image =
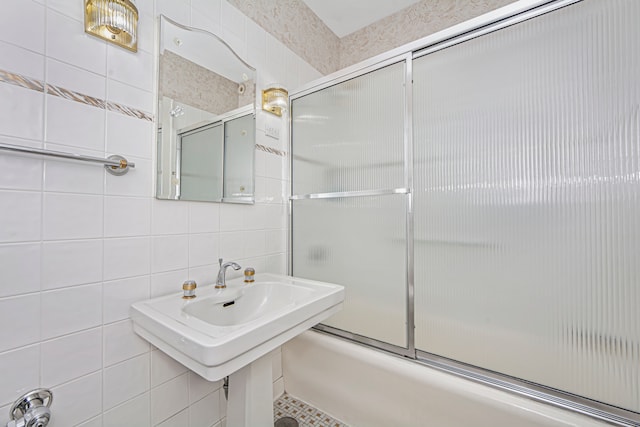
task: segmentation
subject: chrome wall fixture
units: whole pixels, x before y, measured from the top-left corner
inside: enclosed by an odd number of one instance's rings
[[[89,156],[43,149],[34,148],[19,146],[8,144],[0,144],[0,150],[23,153],[40,155],[68,159],[103,164],[107,172],[117,176],[126,174],[129,170],[129,168],[135,168],[135,163],[127,161],[124,157],[117,155],[112,155],[107,158],[101,158]]]
[[[43,427],[47,426],[51,418],[50,406],[51,406],[53,397],[51,391],[47,389],[36,389],[25,394],[15,401],[9,411],[10,420],[6,427]]]

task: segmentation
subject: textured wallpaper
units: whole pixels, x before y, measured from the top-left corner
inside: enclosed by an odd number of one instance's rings
[[[340,60],[340,69],[384,52],[429,35],[513,2],[515,0],[424,0],[346,36],[341,39]]]
[[[160,85],[159,90],[160,94],[199,109],[216,114],[221,114],[255,101],[255,85],[253,81],[248,81],[245,85],[246,89],[243,94],[239,94],[238,84],[203,67],[187,60],[165,49],[160,60]]]
[[[319,71],[326,75],[348,66],[431,34],[438,31],[511,3],[516,0],[423,0],[411,6],[340,39],[323,23],[302,0],[226,0],[237,8]]]
[[[340,40],[317,16],[302,0],[226,0],[232,5],[254,21],[273,36],[323,74],[328,74],[339,69],[339,54]]]

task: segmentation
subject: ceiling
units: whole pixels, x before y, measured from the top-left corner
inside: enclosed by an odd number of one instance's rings
[[[422,0],[303,0],[313,11],[337,36],[341,38],[353,32],[369,25],[379,20]]]

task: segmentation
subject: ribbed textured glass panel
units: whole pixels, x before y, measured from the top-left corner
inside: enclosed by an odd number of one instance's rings
[[[425,351],[635,411],[640,411],[640,61],[640,0],[586,0],[571,6],[414,60],[414,100],[416,347]]]
[[[223,181],[224,185],[224,196],[225,200],[248,198],[254,197],[254,174],[255,128],[255,120],[253,114],[250,114],[228,121],[224,125],[224,177]]]
[[[403,61],[305,96],[292,100],[292,115],[293,195],[314,193],[340,192],[404,187],[403,161],[404,157],[404,86],[405,66]]]
[[[293,241],[293,275],[301,277],[341,284],[347,289],[343,310],[323,323],[331,326],[399,346],[406,346],[406,195],[388,195],[382,196],[293,201],[292,237]]]
[[[208,126],[180,135],[181,159],[181,169],[179,173],[180,193],[180,198],[184,200],[205,201],[219,201],[222,197],[222,181],[224,141],[223,136],[223,127],[220,123],[214,126]]]

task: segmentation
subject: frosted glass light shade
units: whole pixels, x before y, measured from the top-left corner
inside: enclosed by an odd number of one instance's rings
[[[108,41],[132,51],[137,52],[137,35],[138,11],[135,5],[129,0],[85,0],[85,32]]]

